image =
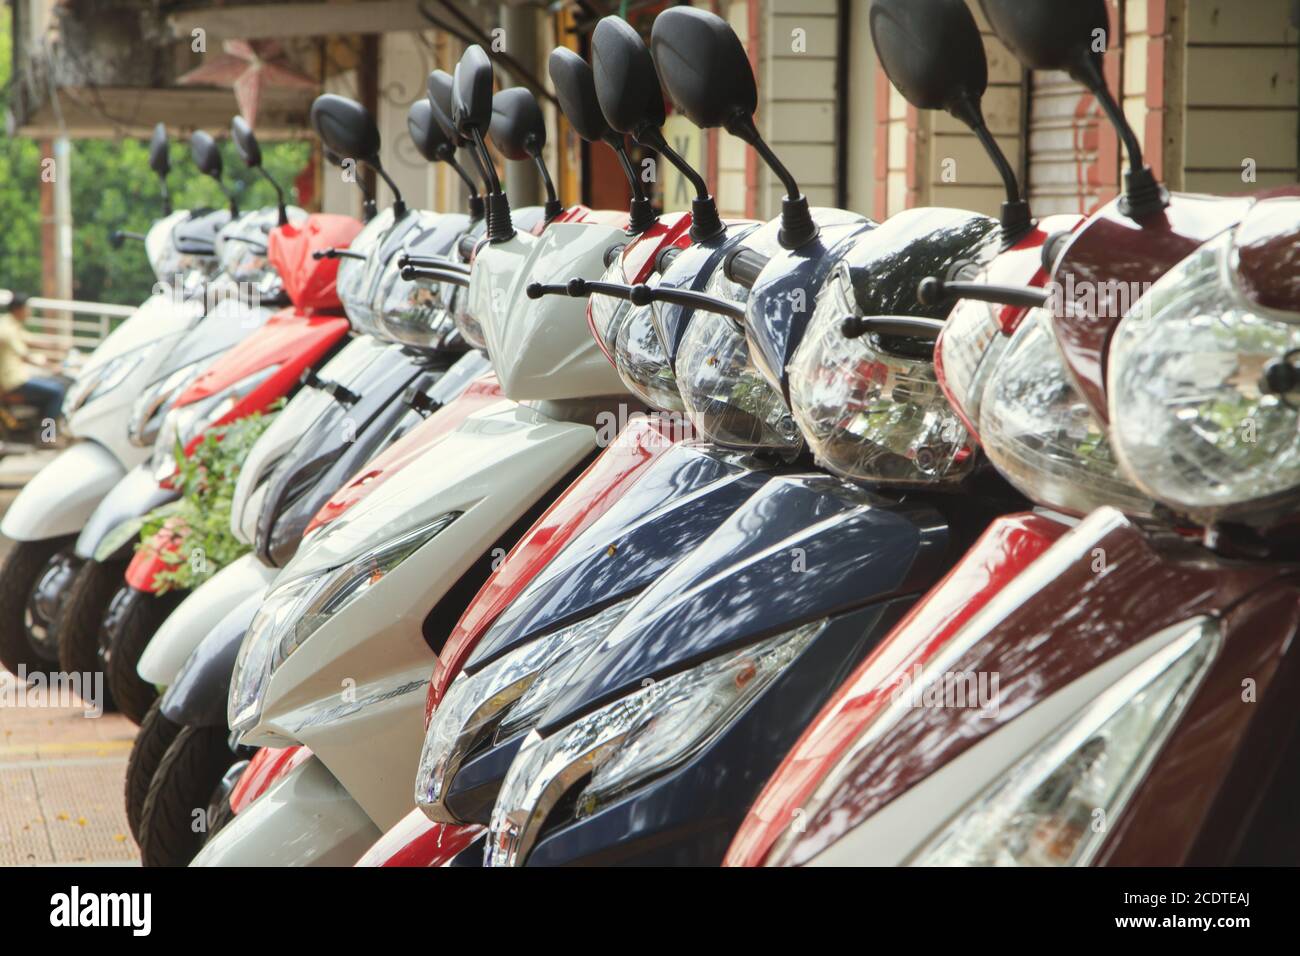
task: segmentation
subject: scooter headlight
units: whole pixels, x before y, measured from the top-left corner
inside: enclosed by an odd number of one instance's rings
[[[759,693],[781,674],[826,624],[818,620],[653,683],[587,715],[543,739],[535,730],[529,735],[509,769],[493,812],[484,862],[494,866],[522,865],[553,809],[576,785],[584,784],[574,803],[579,816],[590,814],[631,787],[684,762],[729,725]]]
[[[280,365],[273,365],[243,379],[223,390],[199,400],[171,408],[162,419],[150,463],[154,478],[160,482],[167,480],[175,473],[177,466],[175,457],[177,445],[184,449],[206,429],[218,423],[246,397],[278,371]]]
[[[696,314],[683,338],[678,353],[676,371],[681,397],[693,427],[708,439],[722,445],[749,449],[769,449],[793,456],[802,446],[802,438],[784,401],[754,366],[743,330],[729,317],[710,313]],[[704,290],[708,294],[744,303],[749,290],[727,279],[719,268]]]
[[[341,258],[336,276],[336,292],[353,326],[360,330],[373,332],[378,324],[370,301],[371,281],[374,277],[375,265],[373,261],[381,241],[394,224],[393,207],[388,207],[370,220],[348,244],[348,252],[367,257],[362,260],[351,254]]]
[[[616,335],[613,352],[616,367],[625,386],[652,407],[668,411],[685,412],[685,407],[678,389],[676,379],[653,321],[652,307],[648,305],[630,309],[622,321]]]
[[[432,350],[443,348],[456,333],[456,327],[442,301],[439,284],[423,280],[408,281],[401,278],[396,257],[386,268],[380,287],[385,289],[381,319],[384,331],[395,341],[418,348]]]
[[[102,397],[122,384],[139,366],[155,345],[150,344],[132,350],[87,370],[73,382],[65,395],[62,411],[65,419],[92,400]]]
[[[1116,454],[1126,474],[1153,497],[1208,524],[1224,518],[1266,521],[1287,505],[1300,481],[1300,388],[1271,387],[1266,379],[1269,367],[1292,367],[1300,345],[1300,314],[1272,311],[1252,303],[1241,291],[1234,254],[1235,230],[1207,243],[1162,277],[1119,323],[1108,355],[1109,413]]]
[[[450,686],[430,719],[417,773],[415,801],[432,820],[451,823],[459,822],[446,803],[447,789],[467,754],[494,735],[501,742],[532,727],[586,653],[615,626],[632,601],[628,600],[609,607],[588,618],[541,637],[505,655],[470,676],[463,671]]]
[[[127,430],[129,442],[139,447],[150,447],[159,436],[163,419],[171,405],[198,375],[203,363],[199,361],[185,366],[147,387],[135,401]]]
[[[325,573],[295,576],[272,587],[248,630],[236,660],[228,703],[228,720],[231,730],[240,734],[252,728],[260,719],[265,690],[273,674],[306,640],[334,616],[359,598],[456,519],[458,513],[447,513],[432,522],[412,530]]]
[[[1050,312],[1037,308],[1025,316],[987,380],[980,404],[978,424],[982,446],[990,460],[1015,487],[1037,503],[1082,515],[1102,505],[1112,505],[1134,515],[1150,515],[1154,505],[1120,474],[1108,440],[1069,378],[1050,330]]]
[[[888,338],[871,333],[850,340],[840,329],[845,317],[861,312],[852,302],[849,268],[842,263],[820,294],[809,327],[789,367],[792,412],[817,460],[833,471],[857,479],[881,483],[928,483],[959,480],[970,472],[976,459],[973,440],[939,387],[933,368],[933,347],[917,340]]]
[[[591,327],[602,350],[606,355],[612,357],[614,353],[617,334],[622,323],[631,310],[631,303],[627,300],[600,294],[592,294],[589,299],[588,311]],[[620,254],[614,258],[600,278],[600,281],[615,284],[627,284]]]
[[[1095,825],[1099,819],[1113,823],[1123,811],[1136,788],[1182,716],[1214,658],[1221,641],[1218,625],[1208,617],[1175,624],[1183,633],[1130,672],[1024,758],[1004,772],[908,862],[916,865],[1005,866],[1082,866],[1092,861],[1110,828]]]

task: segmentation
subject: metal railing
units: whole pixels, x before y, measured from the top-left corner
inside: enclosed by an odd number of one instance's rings
[[[115,323],[133,314],[136,307],[110,304],[34,297],[27,300],[28,316],[25,325],[29,332],[29,347],[44,356],[48,367],[57,368],[67,363],[74,367],[79,364],[78,358],[89,354],[106,338]]]

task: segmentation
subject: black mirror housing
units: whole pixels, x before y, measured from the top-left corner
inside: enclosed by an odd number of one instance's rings
[[[973,16],[963,0],[929,0],[913,4],[905,0],[880,0],[872,3],[869,20],[871,35],[881,63],[890,81],[911,104],[919,109],[946,110],[968,125],[975,123],[979,104],[988,86],[988,69],[982,38]]]
[[[310,112],[310,119],[313,127],[326,147],[339,156],[369,163],[375,162],[378,158],[381,145],[380,133],[374,119],[366,108],[358,102],[336,94],[322,94],[313,102]]]
[[[232,138],[241,157],[246,166],[250,168],[260,168],[262,164],[262,155],[258,141],[250,125],[242,116],[236,116],[232,119],[231,128]]]
[[[591,66],[578,54],[568,48],[560,47],[552,51],[548,59],[548,68],[561,109],[570,124],[581,138],[589,142],[609,142],[616,138],[621,142],[621,135],[612,130],[602,111]]]
[[[492,141],[507,159],[515,161],[534,159],[539,156],[546,143],[546,131],[545,120],[535,96],[526,88],[515,87],[498,92],[493,98],[489,134]]]
[[[749,118],[756,112],[758,101],[756,82],[748,55],[733,29],[724,20],[704,10],[681,6],[664,11],[655,21],[651,39],[652,56],[665,89],[676,108],[701,128],[728,128],[736,117]]]
[[[598,22],[592,36],[592,67],[599,106],[609,126],[619,133],[631,134],[636,138],[650,127],[658,131],[667,118],[658,74],[652,57],[642,38],[630,24],[616,16],[606,16]]]
[[[420,154],[429,162],[445,161],[454,154],[454,146],[435,119],[433,106],[426,99],[413,102],[407,112],[407,128],[413,142]]]
[[[165,125],[159,121],[154,127],[149,146],[149,165],[153,172],[160,178],[165,178],[170,172],[170,160],[168,136]]]
[[[202,173],[219,181],[222,175],[223,167],[222,157],[218,146],[212,136],[203,130],[197,130],[191,135],[190,144],[192,157],[197,167]]]
[[[452,121],[463,137],[470,138],[475,131],[481,136],[486,135],[492,119],[494,74],[491,62],[482,46],[472,45],[465,52],[453,73],[452,106]]]
[[[452,120],[453,104],[453,77],[441,69],[430,72],[426,82],[427,97],[433,112],[433,117],[446,137],[458,147],[466,146],[470,143],[462,136]]]

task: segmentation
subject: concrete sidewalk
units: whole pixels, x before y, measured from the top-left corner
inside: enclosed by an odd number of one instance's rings
[[[125,770],[136,728],[129,720],[114,712],[88,719],[80,707],[0,706],[0,866],[43,865],[139,865],[139,853],[127,825],[124,801]],[[0,481],[15,480],[38,465],[39,461],[10,459],[0,463]],[[17,490],[0,490],[0,514],[12,502]],[[7,549],[5,540],[0,537],[0,558]],[[0,680],[12,682],[12,675],[2,674]]]
[[[136,727],[117,713],[88,718],[79,707],[0,707],[0,866],[65,864],[138,865],[139,854],[127,826],[123,795],[125,770]]]

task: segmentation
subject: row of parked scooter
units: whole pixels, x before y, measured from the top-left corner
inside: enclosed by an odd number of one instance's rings
[[[435,70],[407,125],[422,155],[453,167],[472,191],[467,215],[367,204],[367,222],[291,209],[170,211],[142,238],[164,287],[96,351],[66,402],[75,443],[20,494],[0,528],[16,544],[0,574],[0,656],[9,669],[103,672],[116,707],[141,725],[127,774],[127,814],[148,865],[1043,864],[1296,862],[1300,767],[1291,694],[1300,593],[1293,510],[1300,473],[1300,292],[1295,284],[1300,189],[1229,198],[1169,193],[1156,181],[1105,82],[1095,36],[1108,25],[1104,0],[1051,4],[979,0],[997,36],[1031,69],[1065,70],[1092,90],[1129,152],[1124,194],[1091,215],[1035,219],[980,112],[988,75],[979,30],[963,0],[873,0],[869,27],[888,78],[916,108],[947,110],[976,132],[1007,184],[1001,220],[957,209],[913,208],[883,222],[810,204],[755,125],[756,85],[746,52],[725,20],[686,6],[659,13],[649,41],[617,16],[596,25],[589,63],[567,48],[552,52],[548,71],[564,115],[580,137],[615,150],[633,193],[628,212],[561,206],[542,161],[546,124],[530,91],[495,87],[490,58],[471,46],[451,75]],[[239,466],[229,531],[249,551],[188,592],[158,585],[182,543],[135,549],[144,518],[176,495],[177,465],[213,430],[268,410],[274,416]],[[724,129],[750,145],[787,189],[780,218],[767,223],[722,220],[704,179],[663,141],[664,95],[697,126]],[[357,102],[325,94],[311,111],[328,156],[383,171],[376,123]],[[627,137],[677,167],[696,190],[690,213],[654,214],[625,148]],[[536,164],[549,194],[544,207],[510,208],[488,142],[508,161]],[[237,118],[231,133],[247,165],[261,165],[254,133]],[[199,133],[192,154],[219,181],[220,152]],[[165,186],[168,143],[160,130],[150,157]]]

